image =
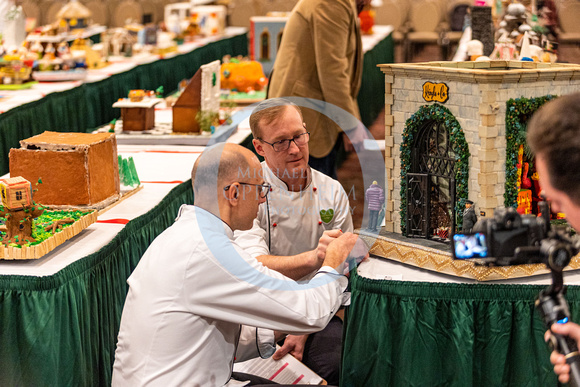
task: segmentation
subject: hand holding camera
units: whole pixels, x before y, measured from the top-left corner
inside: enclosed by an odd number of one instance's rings
[[[567,345],[570,344],[575,348],[576,342],[580,341],[580,325],[571,322],[562,324],[560,323],[556,323],[552,325],[550,330],[546,331],[545,339],[553,350],[550,357],[550,361],[554,364],[554,371],[558,376],[558,380],[563,383],[567,383],[571,381],[570,377],[572,372],[570,365],[572,357],[563,354],[567,352],[561,349],[557,343],[564,340]],[[573,380],[580,380],[576,374]],[[576,354],[574,357],[578,356],[577,347],[576,350]]]

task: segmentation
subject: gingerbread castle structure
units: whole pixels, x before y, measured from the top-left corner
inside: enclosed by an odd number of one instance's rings
[[[521,151],[525,136],[525,124],[533,112],[546,100],[580,90],[580,66],[569,64],[552,64],[512,61],[493,61],[489,62],[437,62],[406,64],[387,64],[379,66],[385,74],[385,160],[387,188],[385,195],[385,231],[402,233],[408,236],[432,238],[437,237],[446,238],[461,222],[461,214],[466,200],[474,201],[480,215],[491,216],[496,207],[516,203],[520,186],[516,186],[522,163]]]

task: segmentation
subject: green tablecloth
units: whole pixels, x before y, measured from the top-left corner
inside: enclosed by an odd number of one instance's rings
[[[461,284],[372,280],[355,275],[351,280],[352,295],[351,304],[346,317],[344,336],[342,386],[421,387],[430,386],[460,387],[471,386],[514,386],[542,387],[559,385],[549,360],[550,351],[543,339],[545,328],[534,306],[534,300],[545,287],[521,285]],[[567,297],[574,321],[580,321],[580,288],[574,285],[568,288]]]
[[[0,276],[0,386],[110,386],[113,361],[122,309],[128,289],[126,281],[149,245],[157,235],[173,223],[182,203],[193,204],[193,192],[190,180],[176,187],[155,207],[147,213],[129,222],[113,240],[97,252],[75,262],[52,276],[41,277],[19,276]]]
[[[358,103],[361,116],[361,120],[365,126],[369,127],[377,118],[380,113],[384,108],[385,82],[384,75],[376,65],[394,62],[394,43],[391,33],[386,38],[379,42],[374,48],[364,53],[363,66],[363,73],[360,90],[358,96]]]
[[[202,64],[219,59],[226,55],[247,55],[248,42],[246,33],[215,42],[196,49],[189,53],[139,66],[129,71],[115,75],[98,82],[85,84],[67,91],[49,94],[40,100],[12,109],[0,115],[0,176],[9,172],[8,156],[10,148],[20,148],[19,141],[46,131],[67,132],[84,132],[88,129],[103,125],[120,115],[120,109],[113,108],[112,104],[120,98],[125,97],[130,89],[145,89],[154,90],[161,86],[167,91],[175,90],[179,81],[186,78],[191,78]]]

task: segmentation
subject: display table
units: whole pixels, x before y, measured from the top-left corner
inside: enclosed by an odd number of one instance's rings
[[[205,148],[184,146],[143,146],[119,145],[118,150],[123,157],[132,156],[144,188],[99,216],[96,223],[40,259],[25,261],[0,261],[0,386],[109,386],[121,314],[127,290],[126,280],[153,239],[173,222],[181,205],[194,203],[190,175],[194,161]],[[240,130],[227,141],[238,143],[249,134]]]
[[[247,29],[229,26],[223,36],[203,39],[192,43],[179,46],[179,52],[161,58],[157,55],[139,55],[97,70],[90,70],[85,82],[40,83],[27,90],[0,92],[0,171],[1,176],[9,171],[8,156],[10,148],[19,148],[19,140],[39,134],[47,130],[59,132],[83,132],[107,123],[120,115],[120,110],[112,107],[113,103],[122,97],[126,97],[129,89],[143,89],[154,90],[161,86],[168,92],[176,89],[179,81],[192,77],[200,66],[214,60],[221,59],[225,55],[247,55]]]
[[[374,26],[372,35],[362,35],[364,57],[363,60],[363,69],[361,87],[357,99],[362,123],[368,127],[375,121],[384,108],[384,100],[385,88],[384,75],[376,65],[383,63],[394,63],[394,44],[392,34],[393,29],[392,26]]]
[[[479,283],[477,281],[429,271],[386,259],[375,258],[361,264],[356,275],[351,276],[352,299],[346,318],[343,354],[342,386],[554,386],[558,385],[549,360],[550,351],[543,339],[545,328],[533,304],[538,295],[550,282],[549,274],[516,279]],[[580,287],[570,286],[566,297],[570,305],[573,321],[580,321]],[[565,284],[580,284],[580,272],[574,271],[563,274]]]
[[[119,154],[134,157],[144,189],[101,215],[97,222],[41,259],[30,261],[0,261],[0,386],[23,385],[84,386],[109,385],[121,313],[127,290],[126,280],[153,239],[173,222],[181,203],[194,203],[189,174],[194,161],[203,147],[164,147],[119,145]],[[8,150],[19,145],[18,141],[45,131],[84,131],[104,124],[119,115],[119,110],[112,108],[112,103],[134,88],[155,89],[161,85],[170,91],[181,79],[192,76],[200,65],[228,54],[247,54],[247,40],[245,31],[233,30],[238,33],[174,57],[142,63],[119,63],[90,74],[85,83],[38,84],[28,91],[15,93],[0,102],[0,176],[8,171]],[[382,109],[384,89],[382,74],[375,64],[392,62],[393,47],[389,28],[385,27],[382,33],[365,39],[369,44],[365,54],[365,74],[359,98],[364,123],[371,124]],[[248,131],[239,130],[229,141],[239,143],[248,137]]]

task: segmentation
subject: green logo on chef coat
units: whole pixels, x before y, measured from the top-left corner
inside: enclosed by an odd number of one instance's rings
[[[331,222],[334,216],[334,210],[331,208],[327,210],[320,210],[320,213],[321,219],[324,223],[328,223],[327,224]]]

